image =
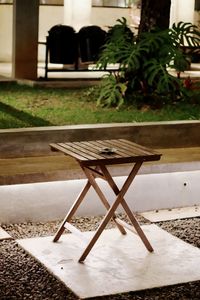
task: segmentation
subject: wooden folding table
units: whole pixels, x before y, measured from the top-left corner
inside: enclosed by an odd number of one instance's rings
[[[85,174],[87,181],[85,186],[70,209],[60,226],[53,240],[54,242],[58,241],[66,228],[71,232],[77,233],[80,237],[82,234],[77,228],[70,223],[71,220],[76,211],[85,197],[90,187],[93,187],[99,198],[107,210],[107,211],[98,228],[79,259],[79,262],[83,262],[89,253],[103,231],[110,220],[113,219],[121,234],[126,234],[125,228],[138,234],[148,251],[152,252],[153,249],[137,220],[124,198],[125,195],[138,172],[143,162],[148,161],[155,161],[160,159],[161,155],[152,150],[125,139],[113,139],[109,140],[99,140],[75,142],[57,143],[50,144],[51,149],[54,151],[59,151],[76,159]],[[118,188],[109,171],[106,166],[118,164],[128,164],[132,164],[132,168],[121,189]],[[104,178],[116,195],[116,199],[110,204],[97,182],[96,177]],[[115,212],[119,205],[121,205],[129,218],[132,225],[128,224],[116,216]]]

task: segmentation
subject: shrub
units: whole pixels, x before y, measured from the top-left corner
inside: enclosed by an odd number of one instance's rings
[[[163,30],[153,30],[150,32],[143,33],[139,36],[134,35],[129,29],[125,17],[121,20],[117,20],[118,23],[111,28],[108,33],[108,37],[100,58],[97,65],[101,69],[105,69],[110,63],[119,64],[119,70],[112,72],[102,80],[101,91],[98,100],[98,104],[102,105],[119,107],[123,104],[131,101],[140,99],[152,99],[164,99],[168,101],[176,101],[184,97],[185,87],[180,79],[180,73],[189,67],[193,47],[199,46],[200,42],[200,33],[195,25],[181,22],[173,25],[171,29]],[[170,72],[171,69],[175,69],[178,76],[173,76]],[[190,53],[185,53],[185,44],[191,49]]]

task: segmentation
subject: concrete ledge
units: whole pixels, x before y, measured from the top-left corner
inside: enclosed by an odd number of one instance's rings
[[[60,79],[52,78],[48,78],[48,80],[42,79],[44,78],[40,78],[37,80],[31,80],[23,79],[17,80],[17,82],[20,86],[20,84],[29,86],[33,87],[52,88],[76,88],[91,87],[95,85],[99,84],[100,78],[82,78],[78,77],[80,78],[72,78],[74,79],[66,78],[58,78]],[[77,75],[78,71],[77,73],[76,71],[76,77]],[[58,75],[54,75],[55,77]]]
[[[174,121],[172,122],[158,122],[136,123],[97,124],[93,125],[78,125],[66,126],[44,127],[33,128],[9,129],[0,130],[0,158],[37,156],[54,155],[59,155],[50,151],[49,144],[52,142],[74,141],[98,139],[123,138],[128,139],[145,146],[155,148],[167,148],[190,147],[200,147],[200,140],[199,136],[200,128],[200,121]]]
[[[96,139],[126,138],[134,141],[138,143],[158,150],[163,156],[159,162],[149,163],[144,164],[141,170],[141,174],[188,171],[196,170],[200,169],[200,138],[199,140],[200,125],[200,121],[180,121],[176,122],[137,123],[133,124],[128,123],[118,124],[105,124],[64,126],[50,127],[15,129],[0,130],[0,185],[4,185],[65,180],[82,179],[84,177],[79,167],[75,161],[69,157],[65,156],[58,152],[53,152],[50,150],[49,143],[53,142],[74,141]],[[130,166],[112,166],[112,172],[113,176],[124,176],[129,172]]]
[[[77,162],[69,156],[61,155],[57,156],[47,156],[33,157],[0,159],[0,185],[5,185],[29,183],[42,182],[46,182],[62,180],[84,179],[85,177]],[[158,149],[158,152],[162,154],[161,160],[154,162],[146,162],[142,167],[139,173],[142,174],[165,173],[200,170],[200,147],[194,147],[191,148]],[[131,168],[130,164],[122,165],[109,166],[112,176],[125,176],[130,172]]]

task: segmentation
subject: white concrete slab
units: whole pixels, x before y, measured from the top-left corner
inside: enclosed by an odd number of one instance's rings
[[[169,220],[181,219],[197,217],[200,217],[200,206],[198,205],[190,207],[175,208],[173,209],[168,209],[149,211],[140,214],[142,215],[142,216],[152,222],[168,221]]]
[[[0,240],[8,239],[12,239],[12,237],[4,230],[2,230],[4,229],[0,227]]]
[[[77,261],[85,246],[78,237],[72,234],[66,234],[61,236],[59,242],[55,243],[52,242],[52,237],[44,237],[18,240],[18,243],[26,250],[43,264],[58,278],[76,294],[82,299],[106,295],[139,290],[170,285],[192,281],[200,280],[200,268],[196,268],[200,263],[200,249],[186,243],[163,230],[155,224],[142,226],[154,249],[153,253],[148,252],[137,235],[129,233],[125,236],[121,235],[117,229],[105,230],[102,234],[83,264]],[[91,237],[93,232],[84,232],[85,237]]]

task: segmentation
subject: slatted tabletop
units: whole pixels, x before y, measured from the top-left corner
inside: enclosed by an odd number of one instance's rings
[[[128,140],[122,139],[113,139],[109,140],[102,140],[88,141],[74,142],[58,143],[54,143],[50,144],[52,150],[62,151],[63,153],[72,157],[79,161],[82,165],[91,166],[103,163],[108,165],[115,164],[128,163],[142,161],[155,161],[160,159],[161,156],[162,155],[151,149],[142,146]]]

